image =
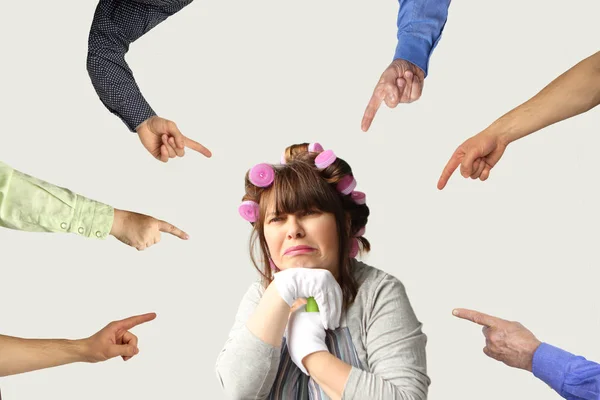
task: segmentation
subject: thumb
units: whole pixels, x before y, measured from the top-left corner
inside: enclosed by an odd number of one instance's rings
[[[166,127],[167,125],[167,131],[174,139],[178,148],[183,149],[185,146],[184,142],[185,138],[175,123],[171,121],[168,121]]]
[[[114,357],[118,356],[125,357],[132,357],[136,355],[139,351],[139,350],[136,346],[130,345],[116,345],[112,346],[110,354],[111,354],[111,358]]]
[[[470,177],[473,173],[473,165],[476,159],[478,159],[480,156],[476,146],[466,146],[465,150],[465,154],[461,163],[460,168],[461,175],[466,178]]]
[[[486,158],[487,162],[490,166],[491,167],[495,166],[497,162],[501,159],[505,150],[505,148],[499,146],[491,152]]]

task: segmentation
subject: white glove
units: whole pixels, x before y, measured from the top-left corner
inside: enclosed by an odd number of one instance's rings
[[[334,329],[339,328],[342,308],[342,301],[343,297],[341,288],[333,276],[328,270],[322,269],[300,268],[291,268],[274,274],[274,283],[282,299],[291,307],[297,298],[303,298],[314,297],[319,308],[319,314],[322,322],[322,326],[326,329]]]
[[[305,357],[313,353],[321,351],[329,351],[325,342],[326,334],[319,317],[319,313],[313,312],[306,312],[306,306],[304,305],[290,315],[287,327],[286,338],[288,351],[292,360],[304,374],[309,375],[302,362]]]

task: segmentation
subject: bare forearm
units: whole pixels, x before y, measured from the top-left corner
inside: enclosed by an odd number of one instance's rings
[[[289,316],[290,308],[286,302],[280,296],[275,286],[272,283],[265,291],[261,299],[254,312],[247,322],[248,329],[256,336],[263,341],[275,347],[280,347]]]
[[[82,342],[77,340],[53,339],[25,339],[0,335],[0,376],[4,376],[22,373],[77,362],[84,361],[84,346]]]
[[[532,98],[495,121],[487,130],[492,132],[496,132],[508,143],[514,141],[555,123],[583,113],[600,104],[600,51],[582,61],[561,75]]]
[[[311,376],[327,394],[331,399],[341,399],[344,389],[352,368],[349,364],[345,363],[328,352],[322,351],[311,354],[305,357],[303,361],[304,365]]]

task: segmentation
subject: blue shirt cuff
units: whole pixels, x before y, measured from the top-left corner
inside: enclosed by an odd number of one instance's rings
[[[422,38],[408,34],[400,34],[398,37],[398,42],[393,60],[400,59],[405,60],[410,62],[422,69],[427,77],[428,71],[428,65],[432,47],[428,41]]]
[[[535,352],[533,356],[532,367],[532,371],[535,376],[543,381],[559,393],[561,393],[565,378],[565,366],[577,356],[568,352],[553,346],[546,343],[542,343]]]

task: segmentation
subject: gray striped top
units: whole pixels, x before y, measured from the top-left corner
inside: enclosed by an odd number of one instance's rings
[[[342,399],[385,399],[426,400],[430,381],[426,372],[426,338],[411,306],[402,283],[391,275],[358,261],[353,261],[353,271],[359,286],[356,299],[343,316],[340,328],[327,332],[327,345],[331,353],[353,367],[345,386]],[[284,336],[281,347],[274,347],[260,340],[247,329],[246,322],[256,307],[264,291],[260,282],[251,285],[240,304],[234,323],[224,347],[217,358],[216,373],[227,396],[234,399],[327,399],[326,395],[313,380],[302,373],[293,363],[288,355]]]

